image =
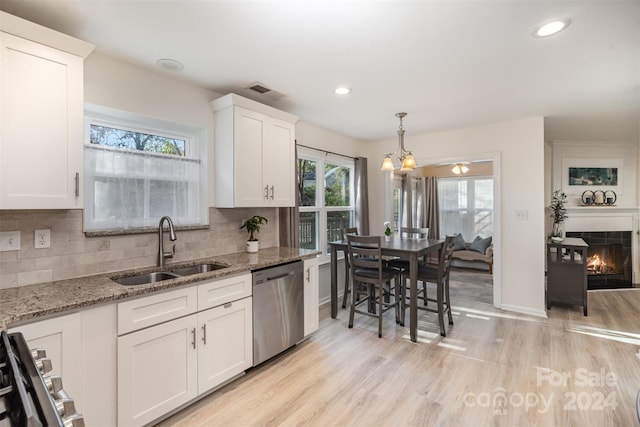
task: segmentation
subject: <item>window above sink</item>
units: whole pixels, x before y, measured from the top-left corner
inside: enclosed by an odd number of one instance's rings
[[[208,218],[206,156],[207,151],[206,130],[169,122],[123,111],[87,104],[85,108],[85,131],[84,232],[143,229],[156,225],[159,217],[170,215],[177,226],[207,226]]]

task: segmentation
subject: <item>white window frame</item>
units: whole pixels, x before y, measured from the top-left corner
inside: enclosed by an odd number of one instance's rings
[[[199,199],[199,205],[186,221],[179,218],[172,218],[176,226],[207,226],[209,222],[208,211],[206,161],[207,147],[206,130],[188,125],[184,125],[137,114],[91,104],[85,104],[84,135],[85,149],[101,149],[111,151],[127,151],[135,155],[139,155],[184,161],[196,162],[200,164],[198,189]],[[180,156],[132,150],[126,150],[105,146],[97,146],[90,141],[90,131],[91,125],[95,125],[127,130],[140,133],[164,136],[185,141],[185,156]],[[94,213],[94,185],[85,185],[84,211],[85,219],[84,224],[85,232],[117,232],[123,230],[140,229],[142,233],[151,226],[157,227],[154,222],[158,219],[148,217],[148,207],[145,206],[145,214],[143,219],[133,219],[130,223],[123,226],[121,222],[106,222],[99,227],[87,228],[87,218],[91,218]],[[131,178],[139,178],[133,170]]]
[[[465,180],[469,182],[473,181],[474,190],[472,191],[467,190],[467,207],[459,209],[455,211],[466,211],[469,216],[475,218],[476,211],[490,211],[492,216],[492,236],[495,231],[495,189],[492,193],[492,208],[479,208],[475,207],[475,181],[482,180],[491,180],[494,187],[495,188],[495,178],[491,175],[471,175],[473,176],[455,177],[443,177],[438,180],[443,181],[452,180],[459,181]],[[475,222],[474,225],[474,229],[471,233],[467,230],[459,230],[463,235],[465,241],[471,242],[478,233],[475,229]],[[442,203],[439,203],[440,208],[440,228],[441,238],[444,238],[445,232],[442,222],[444,218],[443,212],[447,211],[452,212],[452,210],[445,210]],[[483,235],[483,237],[488,237],[488,235]]]
[[[315,206],[299,206],[299,212],[316,212],[318,215],[318,225],[317,230],[319,234],[317,241],[319,246],[317,250],[322,254],[318,257],[320,263],[330,263],[330,254],[327,248],[329,242],[327,242],[327,212],[351,211],[350,222],[352,227],[355,219],[355,206],[354,202],[355,196],[355,179],[354,175],[355,171],[355,161],[352,159],[298,146],[296,164],[299,159],[311,160],[316,162],[316,197]],[[324,178],[324,169],[326,162],[338,166],[348,168],[350,171],[349,175],[350,179],[349,186],[350,202],[350,206],[324,206],[325,187]],[[295,197],[299,197],[298,192]]]

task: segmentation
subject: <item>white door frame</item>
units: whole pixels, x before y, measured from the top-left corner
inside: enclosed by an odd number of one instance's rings
[[[494,220],[493,229],[493,237],[492,241],[494,250],[493,259],[493,306],[496,308],[501,308],[501,211],[501,152],[490,152],[488,153],[472,153],[459,156],[442,158],[416,158],[416,163],[420,166],[424,166],[449,163],[454,164],[460,162],[467,162],[490,161],[493,163],[493,216]],[[392,207],[390,203],[386,203],[386,211],[391,211]],[[387,200],[393,201],[389,194]],[[392,180],[392,174],[389,174]]]

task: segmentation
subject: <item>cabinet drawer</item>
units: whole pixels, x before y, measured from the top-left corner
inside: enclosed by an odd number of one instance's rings
[[[198,285],[198,310],[202,310],[218,306],[228,302],[238,300],[252,295],[252,277],[250,273],[238,275],[203,283]]]
[[[197,299],[198,295],[196,286],[190,286],[190,287],[162,293],[149,296],[130,301],[119,303],[117,308],[118,320],[118,335],[122,335],[127,333],[197,312]]]

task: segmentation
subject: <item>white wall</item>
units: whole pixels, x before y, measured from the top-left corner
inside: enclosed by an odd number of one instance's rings
[[[617,196],[615,206],[629,208],[637,207],[639,203],[637,180],[638,168],[638,144],[630,143],[600,142],[568,141],[553,141],[552,185],[554,190],[560,189],[567,194],[568,207],[582,206],[581,194],[586,190],[613,190]],[[620,166],[619,175],[619,185],[615,187],[601,186],[567,186],[568,166],[576,165],[575,162],[588,162],[577,166],[608,167],[612,165]],[[606,163],[612,161],[617,163]]]
[[[500,289],[499,304],[502,308],[542,316],[546,315],[544,304],[544,245],[545,241],[544,224],[544,133],[542,116],[521,120],[431,134],[410,136],[410,123],[406,123],[405,147],[413,152],[419,165],[431,164],[435,162],[489,158],[494,158],[494,172],[495,184],[501,193],[495,216],[499,231],[494,237],[495,253],[494,278]],[[388,174],[380,171],[378,164],[386,153],[397,146],[397,139],[372,143],[368,153],[370,165],[369,170],[371,225],[371,233],[382,233],[385,214],[383,209],[385,197],[384,190]],[[515,221],[515,210],[527,209],[528,221]]]
[[[350,138],[316,126],[305,122],[302,120],[296,124],[296,137],[297,143],[303,145],[348,156],[355,157],[366,155],[369,146],[368,143]],[[373,168],[377,166],[377,162],[373,160]],[[368,168],[372,168],[371,162]]]
[[[213,165],[213,114],[208,102],[222,95],[218,93],[178,80],[179,74],[163,74],[160,70],[156,71],[140,68],[99,53],[94,52],[85,60],[84,73],[84,102],[122,110],[177,123],[197,127],[206,131],[207,145],[201,147],[205,165]],[[207,168],[208,182],[211,183],[214,176],[213,167]],[[213,185],[208,185],[209,200],[214,201]]]

